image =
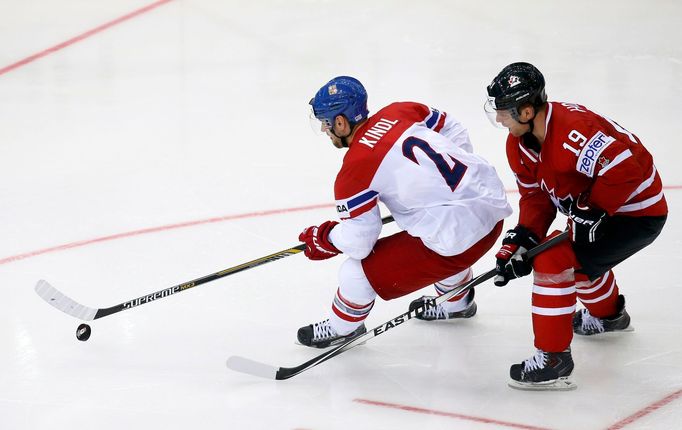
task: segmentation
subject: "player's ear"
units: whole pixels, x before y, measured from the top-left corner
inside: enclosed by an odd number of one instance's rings
[[[530,104],[525,105],[519,109],[519,116],[520,122],[524,123],[529,121],[534,118],[536,112],[535,111],[535,107]]]
[[[342,115],[337,115],[335,118],[335,124],[338,129],[343,129],[345,125],[347,122],[346,118]]]

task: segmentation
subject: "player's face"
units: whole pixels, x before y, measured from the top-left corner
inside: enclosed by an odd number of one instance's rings
[[[346,148],[350,145],[348,139],[352,131],[350,125],[346,119],[342,116],[337,116],[332,127],[331,128],[327,127],[324,131],[329,137],[335,147],[340,148]]]
[[[518,137],[524,134],[530,130],[530,127],[526,124],[519,122],[519,120],[526,122],[525,115],[528,115],[527,108],[521,109],[521,116],[517,115],[510,109],[496,109],[494,99],[490,96],[484,106],[484,109],[489,120],[496,128],[505,128],[514,136]],[[532,110],[530,113],[530,119],[532,116]]]
[[[331,129],[327,128],[325,131],[332,143],[336,148],[343,148],[344,146],[344,140],[338,136],[334,135]]]
[[[526,123],[520,123],[518,120],[514,119],[509,111],[503,111],[498,114],[498,122],[508,129],[509,133],[516,137],[519,137],[530,131],[530,126]]]

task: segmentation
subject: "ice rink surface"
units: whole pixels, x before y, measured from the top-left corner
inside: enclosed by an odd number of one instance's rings
[[[308,429],[679,429],[682,421],[682,259],[682,190],[680,101],[682,97],[682,3],[674,1],[421,1],[316,1],[121,0],[3,1],[0,17],[0,148],[0,429]],[[336,271],[343,257],[313,263],[298,255],[222,279],[162,300],[93,321],[93,337],[85,344],[74,339],[77,320],[50,307],[33,292],[37,281],[44,278],[80,303],[103,308],[296,245],[300,229],[334,217],[332,182],[344,154],[308,128],[308,100],[325,81],[340,74],[356,76],[368,87],[370,111],[397,100],[419,101],[446,111],[467,125],[476,150],[494,164],[508,189],[516,188],[502,149],[506,133],[489,125],[482,109],[486,85],[501,68],[512,61],[531,61],[546,74],[549,99],[582,103],[613,118],[640,137],[653,154],[662,177],[671,214],[660,239],[615,270],[636,330],[632,333],[573,339],[577,391],[544,393],[515,391],[506,386],[509,365],[533,355],[529,277],[500,289],[487,282],[477,290],[478,315],[470,320],[439,324],[413,321],[292,379],[275,383],[226,369],[225,358],[238,354],[278,366],[294,366],[320,353],[294,344],[296,329],[325,317],[336,288]],[[410,300],[428,290],[390,302],[378,301],[366,323],[372,328],[405,311]],[[494,267],[492,252],[475,266],[477,274]],[[508,229],[516,223],[516,213],[505,222]]]

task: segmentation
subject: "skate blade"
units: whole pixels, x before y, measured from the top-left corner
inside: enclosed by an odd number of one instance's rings
[[[525,383],[510,379],[508,384],[511,388],[528,391],[568,391],[576,389],[577,385],[572,381],[570,377],[563,377],[556,380],[538,383],[528,382]]]
[[[574,332],[574,334],[582,337],[603,336],[611,336],[616,335],[619,333],[625,333],[634,332],[635,328],[631,325],[627,327],[627,328],[619,330],[590,334],[585,334]]]
[[[333,344],[326,347],[313,347],[300,343],[297,339],[296,341],[295,339],[294,344],[305,347],[310,348],[324,350],[338,346],[340,344]],[[366,344],[366,341],[363,341],[357,344],[358,346]]]

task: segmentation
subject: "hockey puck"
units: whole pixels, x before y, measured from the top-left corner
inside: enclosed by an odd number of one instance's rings
[[[90,338],[91,332],[91,328],[89,325],[85,324],[80,324],[77,329],[76,334],[76,338],[80,341],[86,341]]]

